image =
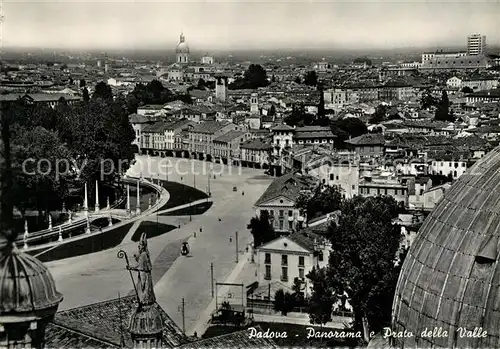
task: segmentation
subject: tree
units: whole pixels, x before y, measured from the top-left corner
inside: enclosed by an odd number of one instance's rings
[[[426,89],[423,93],[421,99],[421,108],[424,109],[429,109],[429,108],[437,106],[439,103],[439,101],[434,97],[433,97],[431,92],[430,89]]]
[[[205,85],[205,80],[201,78],[198,81],[197,85],[197,89],[201,90],[205,90],[206,86]]]
[[[462,88],[461,92],[466,93],[471,93],[474,91],[468,86],[466,86]]]
[[[443,91],[441,100],[438,105],[435,114],[435,120],[444,121],[454,121],[454,117],[452,113],[450,113],[450,104],[446,91]]]
[[[275,116],[276,114],[276,109],[274,105],[271,105],[270,110],[269,108],[268,116]]]
[[[343,201],[338,225],[330,225],[329,230],[329,235],[332,246],[329,263],[326,269],[326,278],[332,294],[334,303],[343,300],[343,295],[347,294],[354,313],[354,331],[360,331],[365,334],[371,331],[379,332],[384,327],[389,325],[391,320],[391,307],[401,263],[396,267],[395,262],[396,255],[400,248],[400,230],[398,226],[392,224],[392,220],[397,217],[399,208],[397,203],[392,197],[384,196],[364,198],[356,195],[354,198]],[[322,283],[325,278],[320,274],[312,274],[313,286],[322,291],[328,287]],[[329,298],[324,301],[327,307],[331,303]]]
[[[335,141],[335,147],[339,149],[343,149],[346,147],[345,142],[350,137],[354,138],[369,132],[368,131],[367,126],[360,119],[354,118],[345,118],[343,119],[330,122],[330,125],[333,135],[334,133],[337,137]]]
[[[303,291],[302,293],[303,287],[302,289],[304,282],[302,281],[296,277],[292,286],[293,294],[295,301],[294,300],[295,305],[299,306],[303,306],[305,301]]]
[[[251,64],[244,74],[242,78],[238,78],[235,82],[229,85],[229,89],[256,89],[260,87],[264,87],[269,85],[269,82],[267,78],[267,74],[265,69],[261,65],[255,64]]]
[[[305,76],[304,79],[304,84],[310,86],[317,86],[318,82],[318,77],[316,72],[314,71],[308,71]]]
[[[306,213],[309,220],[338,210],[341,208],[342,200],[342,189],[336,185],[329,186],[320,184],[315,189],[312,195],[301,193],[297,199],[295,205],[295,207],[299,209],[302,214]]]
[[[321,84],[318,84],[318,90],[320,94],[320,100],[318,106],[318,119],[325,118],[326,114],[325,111],[325,107],[323,87]]]
[[[323,325],[330,321],[331,321],[334,301],[334,297],[330,286],[326,271],[324,268],[320,269],[315,266],[306,277],[312,282],[312,292],[308,302],[308,311],[311,324],[318,324]]]
[[[254,241],[254,248],[255,248],[280,236],[274,231],[274,229],[270,223],[270,219],[269,214],[267,210],[262,210],[259,217],[252,217],[249,224],[247,225],[247,229],[249,229],[253,237]]]
[[[280,311],[282,315],[286,316],[288,312],[290,312],[294,307],[295,306],[294,301],[294,296],[288,292],[285,293],[282,289],[276,291],[274,299],[274,310],[279,311]]]
[[[112,100],[113,98],[113,94],[110,86],[103,82],[99,82],[96,86],[92,98],[95,99]]]
[[[381,104],[377,106],[374,114],[369,121],[370,124],[377,124],[383,121],[386,115],[387,111],[387,106],[383,104]]]
[[[83,100],[84,102],[88,102],[90,100],[89,93],[86,87],[84,88],[83,89]]]

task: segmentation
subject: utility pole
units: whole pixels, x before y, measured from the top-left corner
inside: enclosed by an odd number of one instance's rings
[[[235,234],[236,244],[236,263],[238,263],[238,234],[237,230]]]
[[[211,270],[211,286],[212,298],[214,298],[214,285],[213,268],[213,264],[212,262],[210,266]]]
[[[185,302],[183,297],[182,300],[182,329],[184,334],[186,333],[185,330]]]

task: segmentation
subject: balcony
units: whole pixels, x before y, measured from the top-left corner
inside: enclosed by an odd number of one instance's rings
[[[265,280],[271,280],[271,275],[266,274],[264,277]]]
[[[280,280],[283,282],[288,282],[288,277],[286,276],[281,276]]]

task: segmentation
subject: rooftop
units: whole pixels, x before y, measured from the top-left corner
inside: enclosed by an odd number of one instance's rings
[[[385,141],[384,142],[384,137],[381,133],[378,133],[374,134],[364,134],[346,141],[344,142],[346,143],[357,146],[370,145],[384,145]]]
[[[123,335],[126,347],[133,347],[132,340],[128,331],[128,323],[131,315],[137,307],[136,296],[134,295],[93,304],[56,313],[52,326],[54,332],[47,331],[47,337],[46,348],[74,347],[80,347],[76,343],[91,343],[95,344],[106,343],[106,345],[99,345],[99,347],[109,347],[113,346],[120,347],[121,337]],[[188,342],[187,338],[161,307],[157,306],[165,325],[163,335],[166,346],[170,347],[180,345]]]
[[[280,196],[283,196],[293,201],[295,201],[302,190],[308,190],[318,181],[311,176],[303,175],[297,172],[298,173],[289,173],[277,178],[271,183],[267,189],[257,201],[254,206],[258,206]]]
[[[230,142],[237,138],[241,137],[246,134],[245,133],[245,132],[233,130],[230,131],[215,139],[214,140],[213,142],[217,142],[226,143]]]

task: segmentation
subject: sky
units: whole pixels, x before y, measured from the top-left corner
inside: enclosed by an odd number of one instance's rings
[[[23,47],[65,49],[174,49],[182,31],[191,50],[292,49],[383,49],[413,47],[442,47],[466,45],[466,36],[471,33],[480,33],[487,36],[488,45],[500,45],[500,0],[438,1],[329,1],[279,0],[257,1],[253,0],[199,1],[91,1],[3,0],[3,20],[2,35],[4,47]]]

